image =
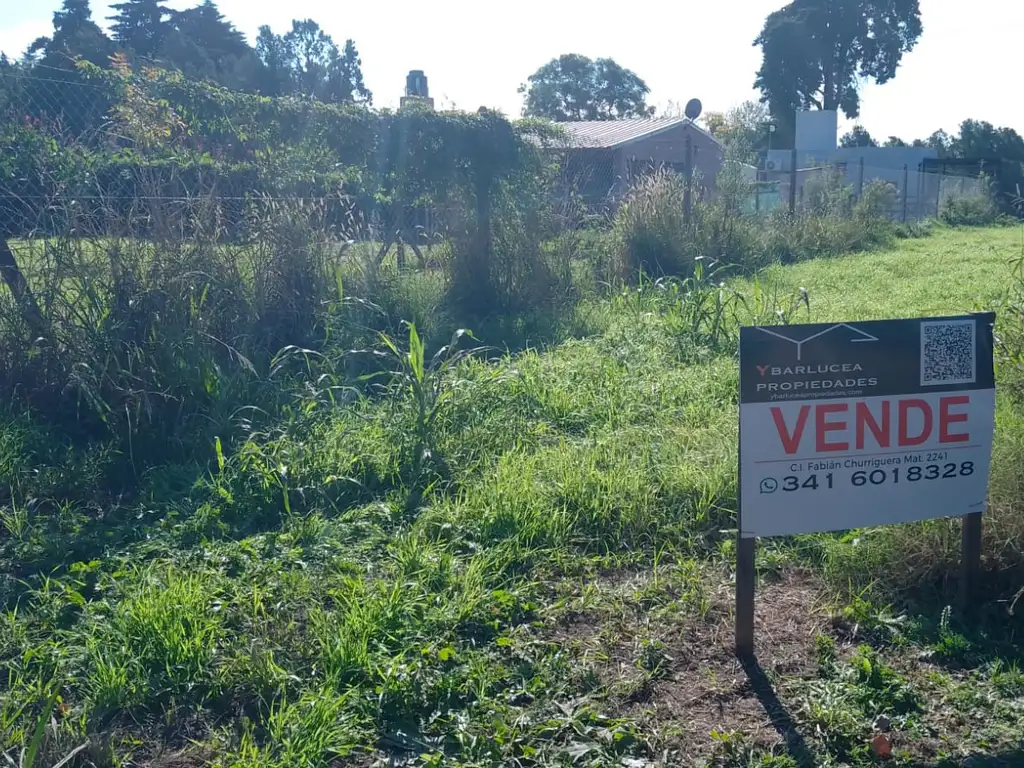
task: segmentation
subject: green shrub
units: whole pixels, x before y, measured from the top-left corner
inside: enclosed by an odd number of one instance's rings
[[[881,220],[889,217],[897,204],[898,198],[898,192],[895,186],[891,183],[876,179],[867,184],[863,190],[853,209],[854,216],[863,220]]]
[[[618,278],[628,280],[642,274],[653,276],[688,276],[693,271],[693,254],[688,246],[689,228],[685,219],[684,202],[685,189],[682,177],[670,171],[659,170],[637,180],[627,194],[614,219],[614,234],[619,251]]]
[[[475,321],[485,317],[522,315],[537,311],[556,311],[572,300],[572,278],[570,265],[573,249],[572,239],[564,238],[545,194],[544,179],[543,175],[530,179],[521,178],[499,185],[490,196],[487,214],[462,220],[451,234],[450,257],[444,263],[447,281],[446,300],[452,314],[461,321]],[[480,229],[481,222],[489,222],[489,230]]]
[[[200,199],[185,207],[172,203],[150,208],[161,235],[154,240],[117,236],[119,230],[131,232],[132,223],[112,211],[103,223],[112,229],[97,231],[90,217],[74,218],[63,236],[20,244],[17,254],[39,300],[43,334],[29,332],[21,306],[6,291],[0,292],[0,389],[5,399],[28,407],[39,418],[77,440],[115,439],[124,455],[122,481],[131,483],[153,458],[185,458],[207,450],[216,434],[228,438],[238,429],[232,415],[240,405],[274,407],[288,396],[261,384],[280,348],[308,348],[324,343],[323,316],[337,290],[334,264],[337,255],[323,206],[308,203],[271,201],[250,211],[245,247],[222,242],[214,208]],[[188,221],[184,227],[171,226],[172,216]]]
[[[807,180],[803,188],[803,210],[817,217],[849,217],[853,211],[853,190],[844,173],[834,167],[827,167]]]
[[[945,197],[940,207],[939,217],[942,222],[950,226],[959,227],[977,227],[993,225],[999,218],[998,206],[990,193],[986,189],[976,194],[952,194]]]

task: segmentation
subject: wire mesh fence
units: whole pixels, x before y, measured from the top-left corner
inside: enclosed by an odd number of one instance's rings
[[[179,212],[172,218],[184,221],[199,206],[215,202],[217,224],[227,230],[253,216],[251,211],[284,203],[323,208],[322,222],[351,238],[425,248],[441,237],[451,200],[414,193],[401,200],[379,195],[374,199],[359,187],[360,176],[386,176],[392,169],[374,168],[376,157],[363,157],[349,169],[337,162],[331,136],[319,135],[314,126],[307,128],[292,114],[289,140],[247,140],[245,128],[235,125],[241,110],[230,100],[235,94],[221,90],[223,104],[209,99],[199,105],[165,100],[143,80],[99,81],[77,69],[0,64],[0,235],[22,239],[78,229],[83,232],[145,235],[160,217]],[[260,98],[244,93],[251,103],[260,103]],[[309,100],[310,107],[325,107]]]
[[[88,77],[79,70],[0,65],[0,136],[5,144],[0,162],[0,231],[9,236],[27,236],[90,222],[100,231],[113,219],[143,234],[158,216],[176,208],[184,212],[215,197],[219,222],[228,229],[245,219],[252,206],[290,202],[324,207],[324,221],[358,239],[425,247],[448,237],[451,222],[469,217],[466,200],[417,189],[402,200],[388,195],[353,192],[353,181],[376,174],[383,177],[378,156],[366,155],[338,170],[337,158],[322,149],[345,138],[315,135],[294,124],[287,153],[265,141],[261,149],[235,126],[237,105],[231,100],[170,104],[157,93],[139,97],[132,89],[144,91],[148,83],[127,79],[119,83]],[[900,166],[832,163],[781,171],[766,171],[744,165],[749,191],[741,207],[752,216],[781,211],[797,212],[809,206],[825,179],[845,187],[854,205],[872,190],[891,219],[907,222],[938,216],[947,198],[985,194],[983,180]],[[613,213],[637,178],[658,169],[693,175],[694,200],[713,198],[721,160],[702,157],[692,164],[658,163],[617,150],[561,147],[558,156],[561,167],[551,193],[580,204],[571,218],[578,224]],[[175,141],[190,148],[190,161],[171,160],[163,149]],[[140,124],[153,133],[145,151],[134,132]],[[186,121],[200,115],[206,133],[179,124],[183,114]]]
[[[985,181],[977,177],[951,175],[941,172],[913,170],[906,165],[889,167],[862,164],[834,163],[786,171],[774,171],[763,174],[764,179],[756,183],[745,209],[758,213],[768,213],[781,209],[794,211],[806,208],[812,201],[815,190],[830,182],[845,188],[853,205],[863,199],[866,192],[874,189],[880,192],[878,199],[884,203],[884,213],[894,220],[904,222],[918,221],[939,216],[946,200],[955,197],[974,197],[986,194]]]

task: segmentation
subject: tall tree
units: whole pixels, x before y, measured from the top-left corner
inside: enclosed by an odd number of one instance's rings
[[[566,54],[552,60],[537,70],[519,90],[525,97],[524,115],[548,118],[557,121],[592,120],[607,120],[636,117],[648,117],[654,114],[654,108],[645,103],[650,89],[639,76],[608,58],[593,59],[577,54]]]
[[[886,140],[883,145],[884,147],[893,148],[897,148],[906,147],[910,146],[903,140],[897,136],[891,135]]]
[[[998,159],[1018,164],[1024,163],[1024,139],[1014,128],[994,126],[991,122],[968,119],[961,124],[959,136],[952,143],[952,152],[959,157],[982,159]]]
[[[31,48],[34,64],[45,68],[48,74],[45,79],[29,81],[25,88],[26,113],[46,119],[48,123],[64,132],[77,136],[97,127],[102,123],[109,104],[104,93],[88,87],[77,66],[79,59],[101,66],[106,66],[114,50],[113,44],[103,31],[92,19],[88,0],[64,0],[60,9],[53,14],[53,35],[36,41]]]
[[[268,26],[261,27],[257,40],[256,51],[265,68],[264,90],[271,94],[300,93],[325,101],[338,103],[371,102],[372,95],[363,82],[360,57],[352,40],[347,40],[342,52],[330,36],[312,19],[293,21],[291,30],[283,36],[274,34]]]
[[[859,84],[867,79],[883,84],[894,77],[904,54],[913,49],[922,32],[919,0],[794,0],[769,16],[753,45],[761,47],[763,58],[755,83],[776,119],[792,132],[793,112],[799,109],[841,110],[848,118],[856,118],[860,111]]]
[[[364,102],[369,103],[372,99],[372,95],[365,85],[361,68],[361,60],[353,40],[347,39],[342,52],[337,59],[332,71],[331,83],[333,91],[336,95],[338,101],[347,102]]]
[[[53,14],[54,35],[37,39],[30,48],[33,53],[41,51],[42,57],[36,61],[50,68],[73,69],[75,60],[80,58],[104,67],[113,51],[111,42],[104,32],[92,19],[89,0],[64,0],[61,8]]]
[[[940,157],[947,157],[954,154],[953,149],[955,138],[942,129],[939,129],[924,140],[915,140],[914,146],[919,147],[928,147],[936,150]]]
[[[984,161],[999,161],[996,189],[1002,203],[1008,207],[1024,195],[1024,138],[1014,128],[994,126],[991,122],[968,119],[961,124],[959,136],[950,143],[950,154],[960,158]]]
[[[159,51],[159,58],[191,78],[210,79],[230,88],[244,89],[256,86],[255,74],[259,68],[256,55],[243,36],[220,12],[213,0],[206,0],[201,5],[182,11],[173,12],[166,24],[167,29]]]
[[[291,64],[291,58],[285,42],[283,36],[275,34],[268,25],[264,25],[259,28],[255,49],[263,68],[260,78],[259,90],[267,96],[282,96],[292,92]]]
[[[156,54],[162,43],[167,29],[164,20],[172,14],[159,0],[123,0],[110,6],[116,13],[108,19],[112,22],[111,28],[114,39],[118,44],[138,57],[151,58]]]
[[[864,127],[860,125],[855,125],[851,130],[840,139],[839,146],[845,148],[856,148],[879,147],[878,143]]]

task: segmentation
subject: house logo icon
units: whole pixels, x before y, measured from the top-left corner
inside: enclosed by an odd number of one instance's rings
[[[845,329],[852,332],[854,337],[848,340],[852,343],[878,342],[878,338],[851,325],[844,323],[840,323],[817,332],[803,339],[795,339],[765,327],[757,327],[759,331],[790,343],[796,347],[796,358],[798,362],[802,359],[803,345],[840,329]]]

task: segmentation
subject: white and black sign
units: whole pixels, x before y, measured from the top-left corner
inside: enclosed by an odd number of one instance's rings
[[[750,537],[829,531],[981,512],[985,509],[994,425],[995,393],[992,332],[994,313],[967,316],[832,324],[742,328],[740,336],[740,535]]]

